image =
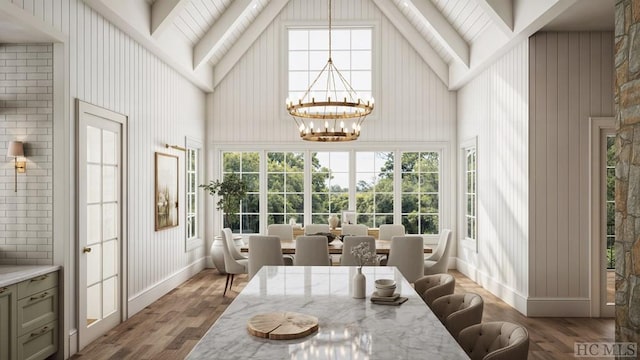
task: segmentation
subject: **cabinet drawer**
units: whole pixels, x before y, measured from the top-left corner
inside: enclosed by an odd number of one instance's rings
[[[18,300],[34,294],[39,293],[50,288],[57,286],[57,282],[58,272],[52,272],[47,274],[39,276],[33,278],[19,283],[18,286]]]
[[[45,325],[18,338],[17,351],[17,359],[34,360],[40,360],[46,358],[57,351],[57,322],[54,321]]]
[[[57,289],[56,287],[34,294],[28,297],[18,300],[17,311],[18,337],[39,328],[48,323],[57,319],[57,315],[58,300]]]

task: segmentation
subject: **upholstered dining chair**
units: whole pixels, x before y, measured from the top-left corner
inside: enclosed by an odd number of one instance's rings
[[[442,273],[444,274],[427,275],[416,280],[414,286],[416,291],[422,298],[426,304],[430,307],[435,299],[447,295],[453,294],[455,289],[455,279],[451,274]]]
[[[451,240],[451,231],[448,229],[441,230],[440,239],[438,245],[435,250],[431,256],[424,260],[424,275],[428,275],[442,273],[447,273],[448,267],[449,255],[452,241]]]
[[[282,240],[294,240],[293,233],[293,227],[288,224],[270,224],[267,228],[267,235],[272,236],[278,236]]]
[[[423,276],[424,266],[423,244],[423,240],[422,236],[410,235],[408,236],[394,236],[391,241],[387,266],[396,266],[409,283],[413,283],[419,278]]]
[[[440,297],[434,300],[431,306],[432,310],[449,331],[453,337],[457,339],[460,331],[465,328],[480,323],[482,319],[484,302],[480,295],[473,293],[467,293],[463,294],[453,294]]]
[[[368,228],[366,225],[360,224],[343,224],[341,230],[341,234],[344,235],[364,236],[368,235]]]
[[[221,233],[223,240],[223,248],[224,264],[227,275],[223,296],[225,296],[228,288],[232,288],[233,279],[235,274],[246,274],[248,271],[248,258],[236,259],[233,255],[231,249],[235,249],[239,253],[233,242],[233,234],[230,228],[224,228]]]
[[[521,325],[508,322],[486,322],[468,327],[460,331],[458,338],[458,342],[463,349],[472,360],[526,360],[528,356],[529,340],[528,330]]]
[[[320,233],[328,233],[332,230],[330,230],[330,226],[327,224],[306,224],[304,228],[304,234],[307,235],[312,235]]]
[[[282,253],[281,241],[278,236],[273,236],[251,235],[249,238],[249,248],[248,269],[249,281],[259,271],[262,266],[269,265],[284,265],[285,263]]]
[[[294,266],[327,266],[331,265],[328,247],[328,240],[326,236],[318,235],[304,235],[297,237],[294,261]]]
[[[370,251],[374,254],[376,253],[376,248],[375,241],[374,237],[370,236],[346,236],[343,238],[342,255],[340,261],[340,265],[345,266],[356,266],[360,265],[355,257],[351,252],[352,248],[364,242],[369,244]],[[365,265],[378,265],[376,260],[373,262]]]
[[[383,240],[390,240],[394,236],[401,236],[405,235],[405,229],[404,225],[400,224],[380,224],[379,227],[379,232],[378,239]]]

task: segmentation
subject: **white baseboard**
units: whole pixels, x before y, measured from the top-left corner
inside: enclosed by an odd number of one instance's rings
[[[455,257],[449,257],[448,262],[447,270],[448,269],[457,269],[457,262]]]
[[[510,287],[496,280],[489,275],[479,270],[474,266],[459,258],[456,258],[457,270],[492,293],[517,310],[524,315],[527,315],[527,298]]]
[[[69,357],[77,353],[78,351],[78,334],[77,329],[73,329],[71,330],[70,330],[68,339],[69,343]]]
[[[161,281],[128,299],[128,311],[127,318],[129,318],[166,294],[173,289],[204,269],[206,262],[206,257],[202,257],[192,263]]]
[[[591,317],[590,310],[591,302],[589,298],[551,298],[543,297],[533,298],[534,297],[528,299],[527,304],[527,316],[534,317]]]

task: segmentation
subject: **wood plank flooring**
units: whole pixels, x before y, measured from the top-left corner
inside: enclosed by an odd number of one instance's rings
[[[236,276],[232,291],[228,291],[226,297],[222,297],[226,277],[220,274],[214,269],[206,269],[86,347],[71,358],[84,360],[117,359],[183,359],[237,295],[246,284],[246,275]],[[614,319],[565,318],[527,318],[457,271],[450,271],[456,278],[456,292],[474,292],[480,294],[485,302],[483,321],[497,321],[502,320],[516,322],[527,327],[531,338],[529,359],[573,359],[573,342],[614,341]]]

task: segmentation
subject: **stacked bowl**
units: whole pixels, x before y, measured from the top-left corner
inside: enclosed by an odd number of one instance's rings
[[[385,297],[391,297],[394,293],[396,289],[396,284],[395,280],[389,279],[378,279],[376,280],[375,281],[375,286],[378,296]]]

